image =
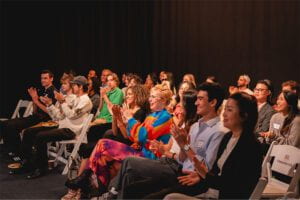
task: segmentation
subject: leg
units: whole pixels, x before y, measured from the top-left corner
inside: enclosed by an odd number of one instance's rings
[[[31,158],[32,152],[32,147],[36,136],[39,132],[54,129],[51,127],[37,127],[33,128],[28,128],[24,130],[23,141],[22,139],[21,146],[21,154],[22,158],[28,160]]]
[[[131,185],[138,181],[143,181],[143,185],[148,185],[157,179],[161,180],[161,185],[169,184],[171,182],[177,181],[177,172],[173,170],[170,166],[157,160],[150,160],[145,158],[129,157],[123,161],[121,169],[115,178],[111,182],[109,188],[114,188],[114,190],[118,191],[118,198],[122,199],[126,196],[127,197],[132,195],[136,197],[136,189],[133,194],[129,188],[133,188]],[[145,191],[145,187],[141,187],[141,190]]]
[[[24,129],[34,125],[40,122],[39,118],[37,116],[33,115],[30,116],[25,118],[18,118],[5,121],[2,126],[3,136],[3,140],[7,150],[10,152],[18,153],[20,145],[21,140],[20,139],[20,135],[19,133]]]
[[[161,189],[160,191],[149,194],[148,195],[143,197],[143,199],[163,199],[166,195],[177,192],[179,193],[188,195],[193,196],[200,194],[206,191],[206,189],[203,184],[199,183],[195,185],[191,186],[181,185],[177,180],[177,183],[175,183],[168,187]]]
[[[163,200],[181,200],[185,199],[186,200],[199,200],[196,198],[191,196],[183,195],[185,194],[175,193],[170,193],[172,194],[167,194],[169,195],[165,196]]]
[[[102,124],[93,126],[92,125],[87,133],[87,135],[88,143],[92,142],[96,142],[103,137],[104,133],[109,129],[111,129],[112,124],[110,123],[105,123],[107,124]]]
[[[36,164],[39,169],[45,169],[47,166],[47,143],[50,142],[60,141],[65,140],[69,140],[75,138],[75,133],[71,131],[72,130],[66,128],[58,129],[55,128],[50,130],[44,131],[38,133],[35,140],[35,144],[37,152],[37,157],[38,159]]]

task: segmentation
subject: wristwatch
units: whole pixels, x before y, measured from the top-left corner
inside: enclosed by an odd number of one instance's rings
[[[183,147],[183,148],[184,151],[188,151],[190,149],[190,145],[189,144],[185,144]]]

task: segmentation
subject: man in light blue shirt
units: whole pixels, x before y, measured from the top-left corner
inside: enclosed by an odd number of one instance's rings
[[[169,193],[176,192],[184,193],[182,187],[191,194],[190,189],[197,194],[199,193],[198,189],[193,187],[184,186],[177,180],[181,178],[188,180],[191,175],[198,176],[194,169],[194,164],[192,160],[196,158],[206,166],[208,170],[212,167],[217,155],[218,148],[224,134],[224,128],[217,113],[218,109],[222,103],[224,98],[224,90],[217,84],[206,83],[201,85],[198,90],[197,99],[195,103],[197,107],[197,112],[202,118],[191,126],[189,136],[186,131],[175,126],[170,129],[181,150],[176,160],[165,158],[158,160],[151,160],[144,158],[131,157],[124,160],[121,169],[115,178],[111,182],[109,187],[111,192],[107,194],[112,198],[125,199],[140,199],[144,198],[151,199],[160,199]]]

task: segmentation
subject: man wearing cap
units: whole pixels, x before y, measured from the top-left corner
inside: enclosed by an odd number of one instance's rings
[[[26,177],[29,179],[40,177],[46,173],[48,164],[47,151],[47,143],[57,141],[74,139],[80,133],[83,126],[83,122],[88,116],[92,108],[92,103],[90,99],[87,94],[88,88],[88,84],[87,79],[83,76],[77,76],[71,81],[73,93],[76,97],[72,101],[68,101],[66,97],[62,93],[55,92],[55,98],[59,105],[58,107],[53,105],[51,100],[46,97],[42,100],[47,106],[47,109],[51,117],[54,119],[58,117],[58,128],[55,128],[38,132],[33,139],[33,144],[36,149],[36,158],[32,164],[33,168],[32,167],[33,172]]]

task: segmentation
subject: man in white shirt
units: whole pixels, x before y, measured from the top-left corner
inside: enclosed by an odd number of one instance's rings
[[[58,102],[58,105],[54,106],[49,98],[45,97],[41,99],[47,106],[48,112],[52,119],[57,121],[59,126],[55,128],[48,130],[44,130],[39,132],[34,135],[32,144],[36,147],[36,158],[33,163],[34,170],[31,174],[26,177],[30,179],[36,178],[44,175],[47,170],[48,163],[47,152],[47,143],[57,141],[74,139],[80,132],[84,124],[83,123],[88,116],[92,108],[92,103],[87,94],[88,87],[87,86],[88,83],[86,78],[82,76],[77,76],[71,81],[73,93],[75,95],[75,99],[70,93],[66,96],[62,95],[61,93],[55,92],[55,97]],[[23,138],[26,140],[26,133]]]

